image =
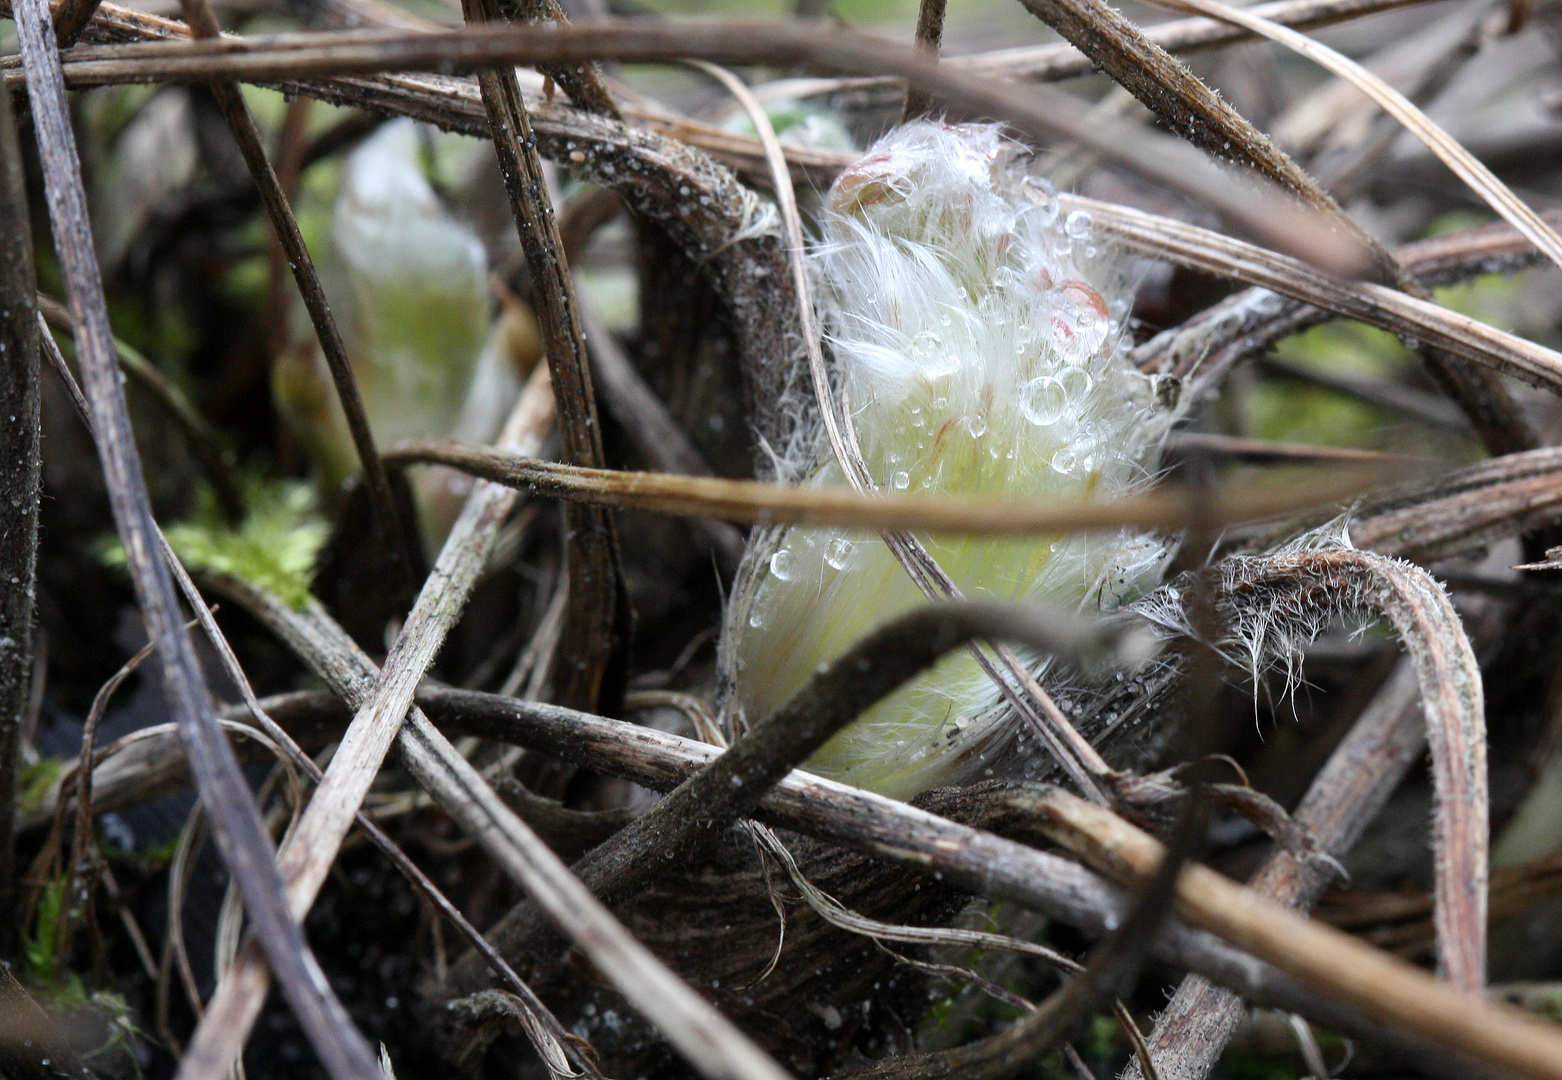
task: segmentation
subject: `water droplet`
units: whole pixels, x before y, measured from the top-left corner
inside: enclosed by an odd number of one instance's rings
[[[1054,453],[1050,462],[1052,468],[1059,473],[1066,475],[1074,469],[1077,463],[1077,455],[1072,446],[1064,446]]]
[[[1045,426],[1056,423],[1062,416],[1067,403],[1067,393],[1062,382],[1049,376],[1041,376],[1029,381],[1021,390],[1020,409],[1025,418],[1034,425]]]
[[[763,620],[759,612],[756,610],[749,615],[748,624],[751,628],[761,628],[763,625]]]
[[[906,490],[910,485],[910,475],[906,470],[896,471],[892,478],[892,485],[897,490]]]
[[[771,573],[779,580],[786,581],[790,579],[792,572],[792,557],[790,551],[782,550],[773,554],[769,563]]]
[[[856,545],[844,537],[836,537],[831,540],[826,547],[825,554],[825,561],[833,568],[837,570],[845,569],[850,560]]]
[[[973,438],[979,438],[985,434],[988,428],[988,422],[985,414],[977,413],[967,417],[965,425],[968,432]]]
[[[1070,238],[1079,239],[1084,237],[1089,233],[1092,223],[1089,213],[1082,210],[1075,210],[1067,215],[1065,220],[1064,231]]]
[[[1068,367],[1060,371],[1058,378],[1068,398],[1076,402],[1092,389],[1094,383],[1092,376],[1084,369],[1080,367]]]

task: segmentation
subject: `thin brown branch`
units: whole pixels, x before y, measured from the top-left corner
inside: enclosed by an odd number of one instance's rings
[[[417,462],[440,464],[537,494],[598,504],[698,516],[710,516],[743,523],[830,525],[844,527],[1002,535],[1134,527],[1185,527],[1191,519],[1187,497],[1179,488],[1168,488],[1111,501],[1083,503],[981,497],[862,494],[848,490],[792,486],[718,478],[578,468],[445,440],[401,444],[386,455],[395,466]],[[1333,507],[1361,492],[1376,474],[1365,469],[1357,476],[1332,468],[1311,482],[1291,480],[1283,488],[1259,482],[1246,488],[1220,489],[1209,512],[1221,523],[1262,519],[1321,505]]]
[[[552,377],[559,429],[566,462],[585,467],[602,467],[604,459],[588,354],[571,278],[527,110],[513,68],[480,71],[478,78],[502,177],[532,281],[533,300]],[[620,695],[627,644],[628,598],[621,578],[616,526],[612,517],[600,509],[571,505],[564,510],[571,541],[566,551],[570,590],[551,682],[557,700],[591,710],[605,697],[612,712]],[[463,12],[469,25],[499,21],[498,0],[463,0]]]
[[[914,35],[916,46],[932,61],[937,62],[941,50],[947,0],[920,0]],[[901,122],[909,122],[927,114],[932,103],[922,94],[913,89],[908,89]]]
[[[1456,357],[1562,393],[1562,356],[1550,349],[1496,329],[1432,303],[1383,286],[1365,282],[1347,282],[1321,274],[1301,262],[1212,231],[1123,206],[1067,195],[1066,204],[1088,211],[1098,227],[1131,250],[1265,288],[1390,331],[1405,338],[1430,343]]]
[[[373,1080],[379,1073],[373,1057],[314,961],[297,923],[289,916],[271,846],[257,804],[218,725],[198,659],[178,616],[178,602],[155,545],[156,530],[125,404],[86,208],[86,200],[47,3],[42,0],[22,0],[15,9],[55,241],[74,321],[79,329],[78,350],[99,454],[114,516],[150,639],[156,643],[169,707],[179,724],[201,799],[213,822],[219,846],[261,942],[310,1041],[337,1080]]]
[[[559,85],[580,108],[616,119],[622,118],[597,65],[590,61],[556,65],[539,65],[538,71]],[[561,25],[570,23],[557,0],[497,0],[498,10],[512,23],[533,24],[546,21]]]
[[[1193,394],[1218,383],[1230,367],[1244,357],[1258,353],[1278,339],[1329,319],[1329,312],[1264,289],[1250,289],[1221,301],[1178,327],[1170,328],[1134,350],[1134,361],[1143,370],[1160,372],[1193,381]],[[1429,288],[1457,283],[1483,273],[1512,273],[1538,264],[1541,254],[1508,224],[1498,223],[1465,229],[1397,248],[1394,257]],[[1562,212],[1552,211],[1545,216],[1552,225],[1562,225]]]
[[[33,629],[41,474],[38,330],[35,309],[32,241],[23,164],[10,93],[0,103],[0,419],[0,581],[7,583],[0,591],[0,956],[15,957],[18,918],[15,908],[15,837],[18,775],[24,719],[29,705],[34,662]]]
[[[1091,117],[1084,102],[1044,86],[1020,88],[937,64],[881,38],[846,30],[829,30],[789,23],[700,22],[603,24],[491,29],[408,34],[385,33],[294,34],[268,42],[228,39],[218,43],[150,43],[118,48],[112,58],[70,58],[71,86],[128,81],[186,81],[224,77],[271,82],[319,74],[342,75],[410,70],[474,70],[491,64],[548,63],[604,58],[646,62],[697,58],[737,64],[810,64],[839,71],[902,76],[916,88],[960,108],[1007,119],[1018,130],[1037,139],[1068,138],[1112,161],[1209,206],[1250,232],[1339,274],[1356,274],[1371,263],[1367,255],[1353,239],[1316,227],[1316,214],[1263,186],[1227,173],[1175,139],[1136,127]]]

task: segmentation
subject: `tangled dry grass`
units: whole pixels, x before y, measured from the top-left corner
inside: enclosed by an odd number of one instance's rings
[[[1562,1078],[1555,981],[1562,978],[1562,681],[1562,535],[1557,175],[1559,7],[1529,0],[1281,0],[1238,10],[1213,0],[1175,0],[1170,21],[1092,0],[1022,0],[1041,44],[966,50],[942,0],[923,0],[911,41],[856,30],[804,0],[787,19],[670,18],[583,0],[479,0],[415,10],[378,0],[127,7],[105,0],[5,0],[16,52],[0,61],[0,920],[0,1074],[16,1076],[871,1077],[1357,1075]],[[1118,292],[1069,279],[1148,423],[1179,423],[1169,436],[1132,431],[1133,481],[1042,497],[891,483],[843,374],[840,299],[815,305],[818,195],[887,129],[927,117],[1001,124],[1086,265],[1109,264]],[[794,527],[881,545],[929,603],[885,617],[802,675],[767,715],[736,715],[730,641]],[[1000,737],[957,746],[948,783],[901,802],[808,771],[841,729],[961,649]],[[1162,588],[1078,604],[1001,603],[949,566],[948,535],[1052,545],[1121,534],[1171,562]],[[471,234],[467,262],[355,264],[328,207],[346,157],[405,116],[425,157],[392,224]],[[370,352],[374,313],[448,364],[453,320],[417,307],[464,272],[478,296],[469,362],[492,378],[462,404],[419,384],[388,447]],[[484,406],[490,428],[418,424]],[[458,154],[434,129],[482,140]]]

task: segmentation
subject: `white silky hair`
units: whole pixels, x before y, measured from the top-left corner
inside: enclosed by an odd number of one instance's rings
[[[1132,303],[1120,257],[1099,243],[1085,214],[1061,214],[1055,191],[1027,174],[1020,150],[995,126],[915,122],[891,132],[840,177],[827,195],[811,264],[836,378],[872,478],[887,493],[1025,496],[1070,502],[1120,496],[1143,487],[1155,468],[1175,411],[1127,358],[1122,326]],[[925,601],[877,534],[797,526],[757,534],[730,607],[722,652],[735,722],[760,719],[868,632]],[[1013,728],[997,689],[969,655],[957,652],[880,703],[818,751],[809,769],[900,798],[964,777]],[[967,597],[1046,601],[1105,611],[1134,600],[1159,583],[1172,546],[1165,537],[1127,531],[1016,538],[928,536],[921,540]],[[845,486],[816,423],[789,465],[811,485]]]

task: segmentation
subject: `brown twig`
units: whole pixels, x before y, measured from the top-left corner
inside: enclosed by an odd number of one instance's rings
[[[538,71],[559,85],[577,105],[586,110],[616,119],[621,116],[597,65],[588,61],[558,65],[539,65]],[[569,20],[557,0],[497,0],[498,9],[508,21],[525,24],[535,24],[544,21],[567,26]]]
[[[214,45],[149,43],[118,48],[112,58],[72,58],[68,68],[73,86],[126,81],[186,81],[223,77],[273,82],[318,74],[342,75],[432,68],[470,70],[498,63],[549,63],[598,58],[645,61],[699,58],[729,63],[812,64],[841,71],[902,76],[920,90],[962,108],[1007,119],[1017,130],[1040,139],[1064,137],[1220,212],[1232,222],[1309,261],[1346,275],[1358,273],[1371,262],[1354,239],[1316,228],[1316,214],[1261,185],[1230,175],[1171,137],[1090,116],[1084,102],[1042,85],[1022,89],[937,64],[884,39],[851,31],[772,23],[607,23],[527,28],[524,35],[508,28],[405,34],[380,32],[289,35],[274,43],[228,39]]]
[[[489,121],[500,170],[531,277],[534,303],[552,376],[560,436],[567,462],[589,468],[605,464],[586,343],[540,158],[535,147],[530,120],[513,68],[480,71],[478,80]],[[571,541],[565,552],[571,590],[552,676],[553,693],[562,702],[593,710],[604,696],[611,711],[622,691],[628,601],[620,573],[616,526],[611,516],[600,509],[570,505],[565,510]],[[499,21],[497,0],[463,0],[464,16],[470,25]]]
[[[1250,289],[1226,299],[1177,327],[1166,330],[1133,351],[1134,361],[1141,369],[1169,374],[1194,382],[1193,393],[1219,382],[1234,363],[1267,347],[1276,340],[1330,318],[1325,309],[1310,307],[1301,300],[1278,296],[1265,288]],[[1474,227],[1400,247],[1394,253],[1397,260],[1429,288],[1459,282],[1482,273],[1511,273],[1538,264],[1540,253],[1505,222]],[[1562,213],[1551,211],[1546,218],[1554,225],[1562,224]]]
[[[1101,502],[1083,503],[978,497],[862,494],[844,490],[653,473],[577,468],[445,440],[401,444],[385,455],[392,466],[419,462],[444,465],[482,478],[544,495],[598,504],[689,515],[706,515],[743,523],[829,525],[843,527],[1001,535],[1135,527],[1183,527],[1191,520],[1185,493],[1173,488]],[[1245,489],[1221,489],[1214,515],[1223,523],[1266,518],[1322,504],[1331,508],[1361,492],[1373,474],[1364,470],[1358,477],[1334,469],[1313,483],[1291,481],[1282,488],[1260,483]]]
[[[373,1057],[315,963],[297,923],[290,918],[260,812],[218,724],[196,655],[179,621],[177,600],[154,543],[156,531],[125,404],[86,209],[86,201],[47,4],[42,0],[22,0],[14,8],[44,172],[50,216],[73,317],[81,335],[78,349],[94,431],[114,515],[150,638],[157,646],[170,709],[177,718],[203,804],[213,820],[223,857],[240,889],[257,934],[309,1039],[337,1080],[373,1080],[379,1074]]]
[[[931,60],[937,62],[941,50],[947,0],[920,0],[914,35],[916,47]],[[901,122],[909,122],[927,114],[932,104],[927,97],[914,89],[908,88]]]
[[[1099,228],[1129,249],[1249,284],[1256,284],[1291,297],[1380,327],[1403,337],[1428,342],[1457,357],[1537,385],[1562,389],[1562,354],[1402,292],[1368,282],[1347,282],[1319,273],[1297,260],[1203,228],[1116,204],[1104,203],[1076,196],[1064,196],[1065,205],[1087,210]]]
[[[22,158],[10,94],[0,104],[0,419],[0,579],[7,583],[0,591],[0,957],[13,958],[17,942],[17,914],[15,910],[15,834],[22,731],[29,702],[34,655],[32,647],[40,491],[40,404],[38,382],[38,331],[35,310],[31,231]]]

